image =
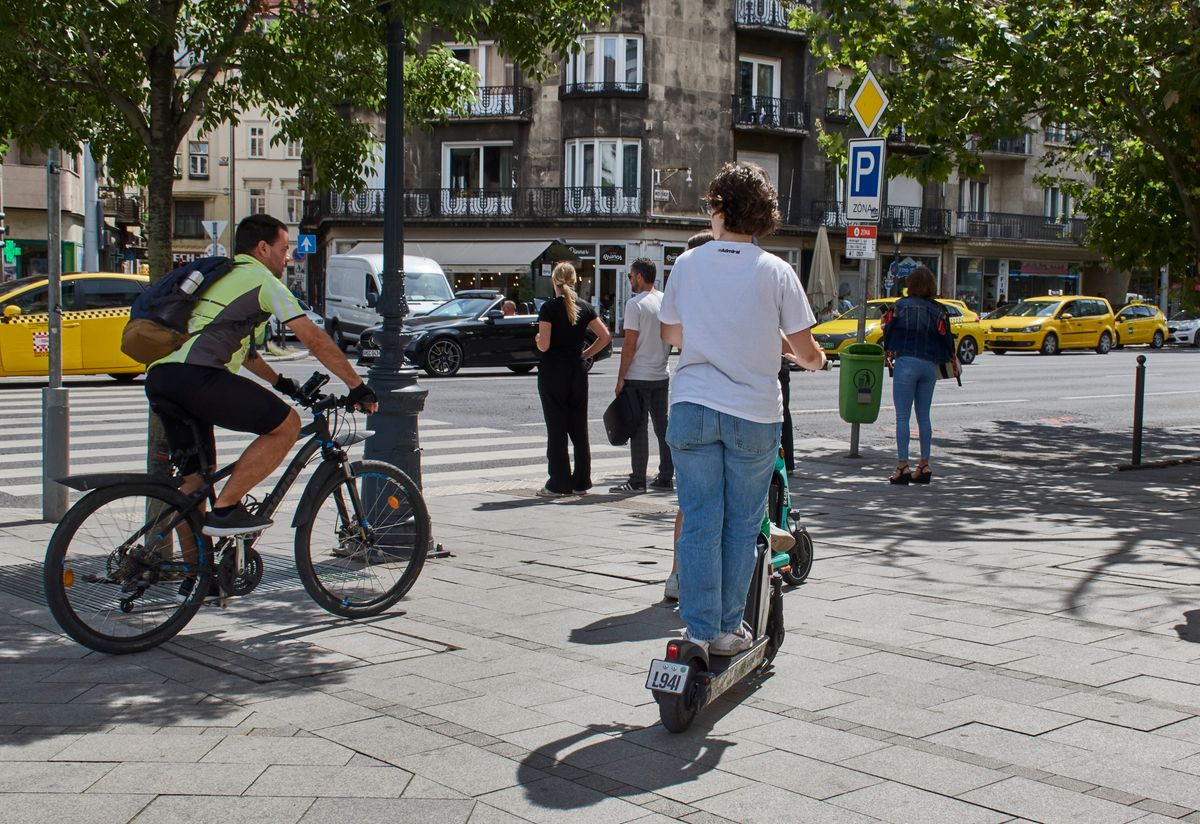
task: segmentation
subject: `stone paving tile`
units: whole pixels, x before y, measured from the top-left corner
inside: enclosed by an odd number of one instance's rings
[[[832,799],[830,803],[876,817],[893,824],[999,824],[1008,820],[1009,815],[912,787],[894,783],[881,783],[870,787],[850,792]]]
[[[1143,811],[1022,778],[1014,778],[966,793],[961,798],[979,805],[1047,824],[1123,824],[1143,816]]]
[[[288,697],[267,700],[254,705],[254,711],[271,716],[291,724],[295,724],[311,730],[345,724],[374,717],[377,713],[351,703],[317,692],[291,693]]]
[[[1137,673],[1123,666],[1123,659],[1119,658],[1094,664],[1078,664],[1071,660],[1042,655],[1036,655],[1031,657],[1012,662],[1005,666],[1015,670],[1053,677],[1075,684],[1081,684],[1094,687],[1102,687],[1112,685],[1130,678]]]
[[[1200,685],[1141,675],[1109,685],[1109,690],[1195,708],[1200,715]]]
[[[750,784],[745,778],[706,766],[690,759],[673,757],[660,753],[648,751],[642,755],[598,765],[593,768],[595,772],[682,803],[694,804],[699,799],[729,791]]]
[[[240,795],[257,779],[263,770],[262,766],[251,767],[241,764],[190,763],[156,763],[151,769],[141,763],[126,763],[117,765],[88,790],[93,793],[130,794],[134,792],[147,792],[159,795]]]
[[[527,765],[466,744],[452,746],[407,756],[397,760],[397,765],[408,771],[449,787],[470,796],[479,796],[493,791],[544,778],[546,773]]]
[[[1037,737],[976,723],[972,723],[952,730],[934,734],[924,740],[988,757],[1004,763],[1037,768],[1043,767],[1088,754],[1085,750]]]
[[[944,795],[953,796],[1006,779],[1006,774],[941,755],[903,746],[893,746],[886,749],[877,751],[843,761],[841,766],[864,773]]]
[[[174,762],[197,761],[219,744],[216,738],[147,735],[139,736],[112,736],[104,734],[89,734],[83,736],[56,754],[52,760],[64,761],[141,762]]]
[[[1145,763],[1191,771],[1182,766],[1189,757],[1200,753],[1200,744],[1163,736],[1157,732],[1149,733],[1091,720],[1084,720],[1076,724],[1046,733],[1042,738],[1089,750],[1093,753],[1118,755]]]
[[[1187,808],[1156,801],[1151,799],[1144,799],[1132,805],[1158,815],[1176,819],[1186,816],[1194,811]]]
[[[520,747],[568,765],[589,770],[600,765],[644,755],[651,750],[632,741],[629,736],[613,736],[596,729],[580,726],[566,722],[558,723],[503,735],[504,740]]]
[[[132,819],[155,798],[151,795],[99,795],[24,792],[20,793],[6,793],[1,797],[3,821],[24,824],[124,824]]]
[[[842,793],[879,783],[880,779],[856,770],[779,750],[773,750],[744,758],[733,760],[721,760],[720,765],[721,769],[761,782],[769,784],[819,800],[824,800]]]
[[[584,819],[590,824],[623,824],[648,815],[643,808],[624,800],[612,797],[562,779],[551,777],[518,787],[512,787],[481,796],[480,801],[538,824],[575,824]]]
[[[1200,744],[1200,717],[1194,717],[1154,730],[1155,734]],[[0,743],[0,760],[4,759],[4,746]],[[0,741],[4,740],[1,736]]]
[[[938,709],[930,710],[908,705],[892,703],[882,699],[868,698],[831,708],[825,711],[829,716],[864,725],[869,725],[888,732],[916,737],[920,737],[959,726],[970,719],[954,712],[942,712]]]
[[[116,766],[112,763],[88,762],[24,762],[8,761],[0,769],[0,793],[82,793]],[[4,797],[0,796],[0,806]]]
[[[970,662],[978,662],[992,664],[1002,664],[1030,656],[1027,652],[1005,648],[1005,647],[946,637],[936,637],[935,639],[915,644],[914,649],[929,652]]]
[[[1090,755],[1052,765],[1053,772],[1100,786],[1112,788],[1135,795],[1200,810],[1200,777],[1114,755]]]
[[[1078,717],[1047,710],[1041,710],[1028,706],[993,698],[978,696],[971,696],[939,705],[938,709],[949,715],[1027,734],[1035,735],[1075,723]]]
[[[1048,638],[1040,635],[1032,635],[1027,637],[1014,640],[1001,645],[1007,648],[1055,658],[1059,657],[1077,664],[1095,664],[1118,658],[1128,658],[1128,656],[1118,651],[1082,643],[1073,643],[1057,637]]]
[[[1188,718],[1184,714],[1157,708],[1140,702],[1136,699],[1123,700],[1084,693],[1072,694],[1040,703],[1041,707],[1103,722],[1141,730],[1152,730]]]
[[[52,735],[46,736],[22,734],[0,735],[0,762],[15,761],[42,761],[49,760],[81,737],[80,735]]]
[[[275,824],[293,824],[299,820],[313,803],[313,798],[256,798],[197,795],[190,796],[174,795],[163,795],[154,799],[137,817],[137,824],[179,824],[183,822],[218,822],[222,824],[261,824],[266,821]],[[100,799],[106,796],[93,796]]]
[[[250,796],[349,798],[398,798],[403,794],[412,777],[411,773],[401,769],[385,766],[293,766],[275,765],[267,768],[243,794]]]
[[[466,794],[462,793],[418,775],[413,775],[401,797],[415,799],[456,799],[461,800],[469,798]]]
[[[459,743],[454,739],[438,734],[401,720],[388,717],[378,717],[322,730],[322,737],[366,755],[391,764],[407,755],[454,745]]]
[[[556,718],[517,705],[487,697],[480,697],[426,707],[424,712],[491,735],[497,735],[552,723]]]
[[[480,802],[475,802],[475,806],[468,819],[468,824],[527,824],[528,820]]]
[[[946,702],[967,697],[967,693],[947,687],[943,687],[888,674],[873,674],[833,684],[834,689],[864,696],[871,696],[922,708],[932,707]]]
[[[888,746],[882,742],[786,717],[772,724],[742,732],[739,737],[798,754],[834,763]]]
[[[353,750],[330,741],[318,738],[241,736],[224,738],[202,758],[201,762],[259,765],[344,765],[355,755]]]
[[[1039,684],[1017,676],[1024,674],[1007,672],[1003,674],[969,669],[958,669],[935,682],[938,686],[947,686],[968,694],[981,695],[1022,704],[1035,705],[1053,698],[1071,694],[1073,690]]]
[[[875,817],[871,817],[825,802],[815,800],[777,787],[753,786],[736,790],[699,801],[695,806],[728,820],[742,824],[777,824],[784,821],[808,824],[868,824],[879,820]],[[685,821],[704,820],[687,817]]]

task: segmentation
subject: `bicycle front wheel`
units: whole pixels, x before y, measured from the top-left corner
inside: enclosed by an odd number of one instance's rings
[[[201,532],[202,520],[184,495],[166,486],[151,484],[126,484],[95,490],[78,501],[67,513],[54,532],[48,545],[43,572],[44,591],[53,617],[71,638],[96,651],[114,654],[136,653],[155,647],[177,634],[198,611],[209,588],[211,547]]]
[[[429,516],[421,493],[412,480],[395,466],[378,461],[361,461],[350,464],[350,478],[338,472],[318,491],[310,518],[296,529],[295,558],[300,578],[311,597],[328,612],[353,619],[379,614],[401,599],[415,583],[425,560],[430,536]]]

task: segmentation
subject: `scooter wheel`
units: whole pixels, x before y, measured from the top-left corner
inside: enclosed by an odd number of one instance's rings
[[[766,631],[768,639],[765,654],[765,663],[771,662],[777,654],[783,643],[785,636],[785,630],[782,593],[777,583],[772,588]]]
[[[812,568],[814,557],[813,542],[805,529],[801,527],[792,534],[797,544],[789,551],[789,570],[781,573],[783,580],[790,585],[800,585],[806,580]]]
[[[659,707],[661,720],[665,728],[672,733],[684,732],[689,728],[702,704],[700,688],[695,679],[699,669],[694,661],[689,666],[688,677],[683,691],[677,694],[658,692],[653,693]]]

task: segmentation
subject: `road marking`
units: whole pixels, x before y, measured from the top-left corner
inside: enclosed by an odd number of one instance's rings
[[[1082,396],[1067,396],[1058,398],[1058,400],[1084,400],[1099,399],[1130,398],[1134,397],[1134,393],[1130,393],[1105,394]],[[1153,396],[1196,394],[1200,393],[1200,389],[1193,390],[1178,390],[1151,392],[1144,393],[1146,397]]]

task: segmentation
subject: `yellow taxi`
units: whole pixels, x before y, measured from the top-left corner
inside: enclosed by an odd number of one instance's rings
[[[982,315],[979,320],[985,334],[1000,319],[1008,315],[1009,311],[1015,307],[1019,301],[1014,301],[1001,304],[994,309]]]
[[[1064,350],[1094,349],[1097,353],[1108,354],[1116,339],[1115,319],[1110,305],[1105,298],[1077,295],[1035,297],[1026,299],[1011,309],[1007,315],[994,321],[985,336],[985,349],[1000,354],[1013,351],[1037,351],[1046,355],[1052,355]]]
[[[73,375],[108,374],[119,380],[132,380],[146,368],[120,351],[121,334],[128,319],[131,304],[148,285],[149,277],[114,273],[78,273],[63,275],[61,280],[63,373]],[[0,284],[0,377],[49,375],[48,299],[48,279],[44,276],[33,276]]]
[[[945,306],[950,317],[952,331],[957,338],[958,354],[961,363],[970,364],[982,349],[984,334],[978,315],[963,302],[955,299],[937,298],[938,302]],[[838,317],[812,328],[813,336],[829,358],[836,359],[845,347],[856,342],[859,307],[854,307]],[[883,333],[881,321],[884,313],[900,298],[891,297],[868,301],[865,340],[870,343],[879,343]]]
[[[1119,347],[1127,345],[1139,345],[1144,344],[1156,349],[1162,348],[1169,336],[1169,331],[1166,316],[1158,307],[1143,303],[1135,303],[1124,306],[1115,316],[1115,345]]]

